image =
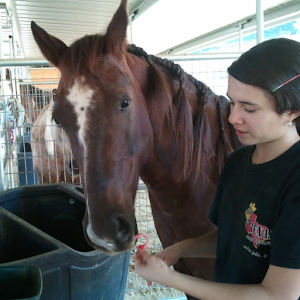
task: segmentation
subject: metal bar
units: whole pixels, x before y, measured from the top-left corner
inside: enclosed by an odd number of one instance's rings
[[[156,300],[186,300],[188,299],[184,296],[182,297],[172,298],[168,298],[160,299],[162,298]]]
[[[4,186],[4,180],[5,182],[4,174],[5,162],[4,158],[2,154],[2,141],[5,137],[5,121],[5,115],[4,117],[5,111],[5,104],[3,101],[3,106],[0,110],[0,114],[4,114],[0,116],[0,125],[1,129],[0,144],[0,191],[4,191],[5,187]],[[3,38],[2,31],[2,21],[0,17],[0,61],[2,60],[3,56],[3,51],[2,42]],[[0,72],[2,77],[5,78],[5,69],[0,68]],[[0,88],[0,92],[4,94],[4,90],[2,86]],[[3,129],[1,128],[4,127]]]
[[[239,27],[239,51],[242,52],[243,44],[243,34],[242,30],[243,28],[243,24],[240,24]]]
[[[4,185],[4,158],[2,156],[2,136],[0,139],[0,191],[4,191],[5,190]]]
[[[47,60],[35,59],[4,59],[0,61],[0,67],[4,67],[21,66],[49,66],[50,64]]]
[[[3,137],[6,132],[5,128],[4,130],[3,128],[0,132],[0,140],[2,137],[2,135]]]
[[[147,187],[144,182],[140,181],[139,180],[138,186],[138,190],[147,190]]]
[[[19,82],[19,85],[44,85],[53,84],[57,84],[60,82],[58,81],[41,81],[43,82],[35,81],[28,81],[26,82]]]
[[[171,60],[181,60],[214,59],[224,59],[237,58],[243,53],[239,52],[227,52],[223,53],[211,53],[207,54],[203,53],[198,54],[176,55],[169,55],[167,54],[157,55],[158,57],[167,58]],[[50,66],[50,64],[47,60],[31,59],[5,59],[0,61],[0,67],[17,66]],[[36,84],[40,84],[42,83],[32,82],[32,83]]]
[[[263,41],[264,39],[264,15],[262,1],[264,0],[256,0],[256,13],[257,31],[257,44]]]
[[[2,26],[2,21],[0,17],[0,59],[2,59],[4,57],[3,52],[3,45],[2,47],[3,43],[3,39]]]
[[[178,55],[167,55],[169,54],[161,55],[157,55],[158,57],[167,58],[167,59],[179,61],[182,60],[186,61],[187,60],[199,60],[203,59],[207,60],[222,59],[234,59],[240,57],[240,55],[243,53],[237,52],[229,52],[225,53],[207,53],[209,54],[203,53],[196,54]]]
[[[137,7],[131,12],[130,13],[129,17],[131,18],[133,15],[135,19],[139,17],[146,11],[151,8],[154,4],[155,4],[160,0],[145,0]]]
[[[14,117],[11,114],[11,119],[9,119],[9,117],[8,113],[5,113],[4,120],[5,118],[6,129],[5,142],[6,152],[5,150],[6,155],[5,160],[7,173],[7,177],[8,179],[6,183],[8,184],[9,182],[9,188],[14,188],[13,169],[13,163],[12,159],[13,155],[12,151],[11,138],[10,133],[11,135],[11,130],[13,130],[11,126],[11,121],[13,121],[13,128],[15,128],[16,124]]]
[[[24,46],[22,42],[21,35],[20,37],[21,32],[19,20],[17,16],[15,2],[17,1],[10,1],[11,15],[11,19],[14,24],[13,28],[15,29],[12,33],[15,37],[14,39],[16,42],[17,40],[20,45],[20,49],[22,53],[22,57],[24,57],[25,53],[24,48]]]

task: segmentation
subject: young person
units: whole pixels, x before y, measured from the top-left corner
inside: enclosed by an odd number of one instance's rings
[[[148,280],[171,286],[192,296],[206,300],[239,300],[248,299],[297,300],[300,295],[300,139],[297,129],[300,117],[300,43],[292,40],[280,38],[262,42],[246,52],[228,68],[229,77],[227,94],[231,105],[230,123],[234,126],[237,136],[244,146],[229,157],[223,169],[209,217],[212,222],[217,225],[218,229],[204,236],[179,242],[152,256],[145,250],[138,250],[136,257],[136,269],[138,274]],[[192,257],[216,257],[214,280],[208,281],[181,274],[170,268],[179,258]]]

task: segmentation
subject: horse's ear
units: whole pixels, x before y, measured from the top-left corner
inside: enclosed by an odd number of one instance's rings
[[[43,29],[37,25],[33,20],[31,23],[31,29],[35,40],[41,51],[47,60],[48,60],[54,65],[59,68],[59,63],[62,55],[68,48],[62,41],[55,37],[49,34]]]
[[[128,0],[121,0],[120,6],[114,15],[107,29],[104,39],[103,50],[108,53],[112,52],[116,53],[120,51],[126,51],[126,35],[128,23]]]

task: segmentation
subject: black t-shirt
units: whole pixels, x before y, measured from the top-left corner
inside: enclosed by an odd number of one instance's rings
[[[215,267],[214,280],[218,282],[252,284],[261,283],[270,264],[278,266],[296,269],[300,268],[300,141],[279,157],[267,163],[255,165],[250,163],[251,156],[256,146],[245,146],[233,153],[228,159],[223,169],[213,204],[209,216],[211,221],[218,226],[218,239],[217,258]]]

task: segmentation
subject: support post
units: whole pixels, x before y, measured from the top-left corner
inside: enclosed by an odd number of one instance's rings
[[[263,0],[256,0],[256,13],[257,31],[257,44],[262,42],[264,39],[264,17],[263,4]]]

